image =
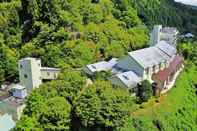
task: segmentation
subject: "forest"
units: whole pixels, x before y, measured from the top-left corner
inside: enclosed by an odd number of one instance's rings
[[[172,26],[176,27],[183,33],[190,32],[197,35],[197,12],[190,7],[176,3],[172,0],[0,0],[0,84],[7,82],[18,82],[18,76],[17,63],[19,59],[26,57],[32,57],[41,58],[43,66],[57,67],[63,69],[58,80],[45,83],[40,88],[33,91],[27,99],[25,109],[22,117],[13,130],[16,131],[28,131],[32,130],[39,131],[45,130],[64,131],[68,130],[79,131],[101,131],[130,131],[135,130],[139,131],[154,130],[191,130],[196,129],[196,118],[191,117],[194,112],[195,99],[196,90],[197,81],[195,77],[197,62],[197,41],[180,40],[179,52],[183,54],[185,58],[185,63],[187,67],[193,67],[184,71],[179,81],[187,81],[183,84],[177,82],[178,86],[183,86],[183,88],[174,88],[175,91],[182,91],[188,94],[186,100],[188,100],[187,107],[178,107],[179,105],[167,114],[163,113],[159,113],[150,119],[146,113],[139,115],[134,114],[138,108],[147,108],[142,105],[136,104],[135,99],[131,97],[129,93],[120,87],[114,87],[98,75],[108,75],[106,74],[99,74],[95,77],[93,85],[87,87],[86,82],[87,76],[79,70],[87,64],[96,62],[102,60],[108,60],[113,57],[120,58],[127,54],[127,52],[146,47],[149,40],[149,34],[154,24],[161,24],[165,26]],[[188,82],[188,77],[192,78]]]

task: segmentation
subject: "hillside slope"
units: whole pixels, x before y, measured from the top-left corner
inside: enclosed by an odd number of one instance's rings
[[[63,72],[60,76],[60,80],[43,84],[42,87],[34,91],[27,100],[27,107],[22,118],[18,123],[14,130],[67,130],[71,129],[76,130],[85,130],[89,131],[96,130],[116,131],[144,130],[148,129],[153,130],[168,130],[191,129],[195,128],[195,118],[190,118],[194,112],[192,103],[196,92],[194,88],[196,79],[191,82],[187,77],[195,78],[195,66],[190,72],[184,72],[177,82],[177,87],[169,93],[169,97],[155,109],[167,109],[168,103],[171,100],[169,112],[165,113],[163,110],[156,112],[148,112],[153,110],[149,107],[132,112],[136,106],[135,102],[125,90],[117,88],[114,89],[110,84],[99,80],[88,89],[85,85],[85,81],[86,77],[80,72],[72,70],[81,68],[87,64],[102,60],[107,60],[113,57],[122,57],[129,51],[135,50],[141,48],[146,47],[149,40],[149,32],[154,24],[162,24],[166,26],[174,26],[185,32],[189,31],[197,34],[197,12],[189,7],[175,3],[171,0],[0,0],[0,84],[7,82],[18,82],[18,77],[17,64],[18,60],[24,57],[34,57],[41,58],[44,66],[59,67],[63,69]],[[187,59],[196,64],[195,44],[189,45],[186,44],[180,49]],[[180,90],[178,102],[172,107],[174,101],[171,101]],[[183,102],[184,92],[187,99]],[[187,108],[181,105],[187,103]]]
[[[173,26],[179,28],[180,31],[187,32],[192,32],[196,34],[197,34],[197,11],[192,8],[191,6],[185,5],[178,3],[174,2],[174,0],[131,0],[132,1],[131,4],[137,9],[138,13],[138,14],[144,23],[145,23],[149,26],[153,26],[155,24],[161,24],[167,26]]]

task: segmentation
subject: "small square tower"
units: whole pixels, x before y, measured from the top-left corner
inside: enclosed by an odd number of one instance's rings
[[[150,41],[150,46],[154,46],[158,43],[160,42],[160,34],[162,29],[162,25],[155,25],[152,32],[150,38],[151,36]]]
[[[25,58],[20,60],[19,59],[18,68],[19,70],[19,74],[20,84],[26,87],[27,91],[30,92],[35,88],[38,88],[42,82],[41,75],[41,60],[36,58]]]

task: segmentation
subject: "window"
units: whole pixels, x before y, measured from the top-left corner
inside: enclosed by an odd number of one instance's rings
[[[149,68],[146,69],[146,73],[148,76],[149,72]]]
[[[28,78],[28,75],[26,74],[24,74],[24,78]]]
[[[123,76],[126,80],[130,80],[129,79],[127,76],[123,75]]]
[[[23,67],[20,63],[20,68],[24,68]]]
[[[131,88],[133,89],[129,89],[129,93],[131,94],[135,93],[135,88]]]
[[[153,69],[154,74],[156,71],[156,66],[154,64]]]
[[[93,64],[92,66],[91,64],[92,68],[96,69],[96,68]]]
[[[162,63],[159,64],[159,69],[163,68],[162,67]]]
[[[57,78],[57,74],[54,74],[54,78],[56,79]]]
[[[48,77],[50,74],[48,71],[47,73]]]

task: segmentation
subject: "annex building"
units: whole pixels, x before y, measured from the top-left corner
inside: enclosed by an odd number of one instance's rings
[[[16,120],[20,119],[22,113],[24,108],[25,108],[25,98],[33,89],[37,88],[41,85],[43,81],[48,80],[54,80],[58,78],[58,74],[60,73],[60,69],[58,68],[42,67],[41,64],[41,60],[36,58],[32,58],[28,57],[30,58],[24,58],[20,60],[19,60],[18,64],[19,78],[20,82],[16,84],[10,84],[1,85],[0,94],[0,113],[6,114],[6,113],[10,115]]]

